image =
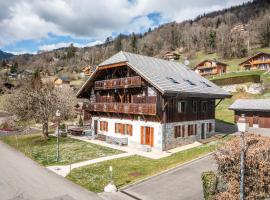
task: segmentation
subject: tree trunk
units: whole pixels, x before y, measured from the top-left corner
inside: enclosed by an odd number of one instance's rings
[[[44,139],[48,139],[48,133],[49,135],[48,130],[48,122],[44,122],[43,125],[43,126],[42,130]]]

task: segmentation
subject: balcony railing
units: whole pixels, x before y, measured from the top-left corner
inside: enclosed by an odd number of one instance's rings
[[[101,90],[108,89],[124,88],[133,87],[141,87],[143,83],[143,82],[140,76],[135,76],[133,77],[121,78],[117,79],[113,79],[98,81],[95,82],[95,89]]]
[[[270,63],[270,59],[263,59],[265,60],[261,59],[263,60],[255,60],[252,62],[250,63],[253,64],[265,64]]]
[[[156,115],[156,104],[143,104],[125,103],[90,103],[87,109],[91,111],[102,112],[118,113],[129,114],[133,114],[152,115]]]

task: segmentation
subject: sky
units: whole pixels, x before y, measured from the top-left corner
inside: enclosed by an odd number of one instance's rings
[[[68,46],[72,43],[78,47],[92,46],[104,42],[106,38],[110,36],[114,37],[121,33],[129,34],[133,32],[138,33],[142,33],[146,31],[150,28],[154,28],[164,23],[173,21],[180,22],[188,19],[192,19],[201,14],[230,7],[234,5],[239,5],[250,0],[152,0],[0,0],[0,49],[9,52],[16,54],[29,53],[35,53],[39,51],[45,51]]]

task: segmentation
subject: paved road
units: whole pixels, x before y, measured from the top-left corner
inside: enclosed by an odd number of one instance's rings
[[[159,176],[154,177],[144,182],[137,184],[123,191],[135,197],[137,197],[133,199],[152,200],[198,200],[203,199],[203,193],[201,181],[201,173],[208,170],[215,170],[217,166],[212,156],[208,156],[177,168]]]
[[[86,190],[59,176],[48,170],[38,165],[34,162],[15,150],[0,141],[0,199],[3,200],[96,200],[101,199],[97,195]]]

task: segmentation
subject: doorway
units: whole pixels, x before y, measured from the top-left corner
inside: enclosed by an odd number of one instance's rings
[[[141,126],[141,144],[146,145],[148,145],[152,147],[154,146],[154,128],[152,127]]]
[[[205,123],[202,123],[201,126],[201,139],[205,139]]]
[[[94,120],[94,135],[97,135],[98,131],[98,120]]]

